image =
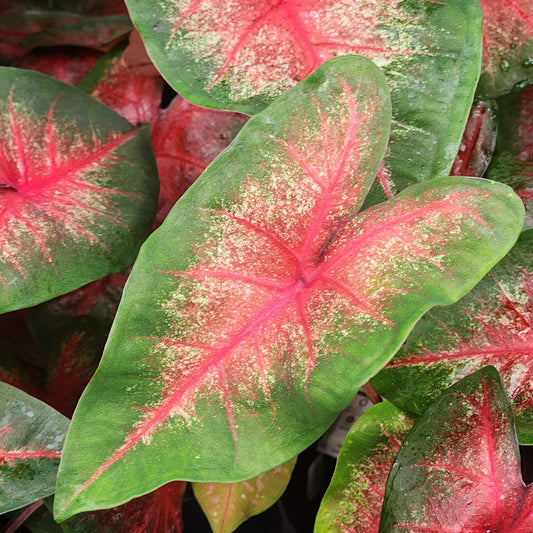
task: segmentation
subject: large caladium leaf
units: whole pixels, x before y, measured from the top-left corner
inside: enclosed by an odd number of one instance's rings
[[[524,444],[533,444],[533,231],[527,231],[512,250],[471,292],[455,305],[431,310],[420,320],[407,340],[391,362],[372,381],[373,386],[383,395],[400,407],[421,414],[432,400],[442,391],[463,377],[489,364],[499,370],[505,389],[513,405],[518,432]]]
[[[457,383],[439,397],[416,423],[407,436],[393,464],[387,485],[379,533],[410,533],[421,532],[444,533],[463,531],[474,533],[498,532],[513,533],[525,533],[533,530],[533,492],[530,486],[526,488],[521,478],[519,450],[513,424],[512,411],[496,371],[493,367],[486,367]]]
[[[372,407],[363,414],[351,428],[343,444],[331,482],[323,499],[315,523],[315,533],[378,533],[382,502],[389,471],[400,448],[404,437],[411,428],[413,423],[410,417],[389,402],[382,402]]]
[[[296,462],[295,458],[272,470],[262,473],[251,479],[229,484],[213,483],[193,483],[194,495],[207,517],[214,533],[232,533],[238,526],[249,518],[266,510],[278,500],[286,489]]]
[[[0,514],[24,506],[53,493],[59,458],[68,426],[67,419],[42,402],[9,385],[0,382]]]
[[[481,55],[481,12],[478,0],[451,0],[446,2],[359,0],[340,2],[336,0],[268,1],[246,0],[218,2],[211,0],[187,1],[161,0],[155,3],[148,0],[126,0],[131,16],[144,39],[150,56],[167,81],[182,95],[199,105],[240,111],[253,114],[262,109],[277,96],[303,78],[328,59],[345,54],[362,54],[383,68],[390,86],[394,113],[387,166],[391,169],[380,174],[383,189],[376,189],[373,204],[417,181],[448,174],[459,145],[479,74]]]
[[[494,98],[508,93],[517,88],[523,88],[529,84],[533,83],[533,5],[531,0],[480,0],[483,14],[483,58],[482,71],[478,89],[479,93],[487,97]]]
[[[506,185],[470,178],[449,178],[416,185],[394,200],[358,214],[385,150],[390,112],[385,80],[375,65],[361,57],[347,56],[330,61],[246,124],[233,142],[186,192],[157,231],[145,243],[130,276],[99,368],[77,407],[63,456],[56,495],[56,514],[60,520],[82,510],[117,504],[172,479],[226,483],[251,478],[292,458],[322,434],[363,383],[390,359],[418,318],[432,305],[451,303],[465,294],[514,243],[523,223],[523,203]]]
[[[518,93],[507,95],[499,99],[499,104],[501,111],[500,133],[497,140],[496,153],[488,174],[490,178],[511,185],[524,202],[527,211],[525,227],[529,228],[533,227],[533,85],[525,90]]]
[[[109,273],[122,271],[132,263],[141,244],[150,230],[157,203],[157,176],[147,128],[135,129],[113,112],[92,99],[81,91],[35,72],[4,68],[0,72],[0,247],[0,312],[33,305],[74,289]]]

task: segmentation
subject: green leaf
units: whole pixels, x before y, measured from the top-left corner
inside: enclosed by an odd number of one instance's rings
[[[465,294],[511,248],[523,224],[523,204],[508,186],[471,178],[449,178],[417,184],[391,201],[358,214],[385,150],[390,110],[384,77],[372,63],[361,57],[347,56],[330,61],[247,123],[233,142],[186,192],[157,231],[145,243],[130,276],[99,368],[78,404],[64,452],[56,495],[56,517],[63,519],[79,511],[115,505],[173,479],[226,483],[251,478],[292,458],[318,438],[353,397],[358,389],[391,358],[419,317],[432,305],[452,303]]]
[[[53,493],[59,460],[69,421],[57,412],[42,402],[9,385],[0,382],[0,513],[23,507],[37,500]]]
[[[414,424],[394,462],[387,483],[379,533],[410,533],[421,532],[448,533],[453,531],[523,533],[533,530],[532,495],[531,487],[525,488],[520,471],[520,457],[511,408],[501,384],[497,371],[492,367],[485,368],[465,378],[443,393]]]
[[[363,414],[351,428],[343,444],[331,482],[323,499],[315,523],[315,533],[377,533],[385,488],[390,469],[399,450],[404,437],[413,425],[411,418],[388,401],[373,406]]]
[[[501,117],[499,132],[497,140],[495,157],[488,173],[489,178],[510,185],[522,199],[526,207],[526,217],[525,228],[533,228],[533,154],[531,134],[533,127],[533,86],[521,92],[504,96],[498,100]]]
[[[121,272],[133,262],[141,244],[150,231],[157,203],[157,176],[147,128],[133,128],[116,114],[87,96],[84,92],[35,72],[2,67],[0,71],[0,205],[0,312],[31,306],[77,288],[112,272]]]
[[[496,98],[533,83],[533,6],[530,0],[480,0],[483,14],[483,55],[482,70],[477,93],[489,98]]]
[[[492,365],[499,371],[505,390],[511,401],[516,419],[517,428],[522,444],[533,444],[533,231],[527,231],[521,238],[509,254],[467,295],[455,305],[431,310],[420,320],[407,340],[390,363],[372,379],[372,384],[378,392],[401,408],[421,415],[431,402],[444,390],[465,376],[487,365]]]
[[[451,0],[440,2],[420,0],[368,1],[356,0],[351,2],[296,0],[254,2],[247,0],[217,2],[202,0],[191,2],[128,0],[127,4],[132,18],[145,42],[148,52],[158,69],[179,94],[202,106],[229,109],[255,114],[288,88],[293,86],[326,60],[344,54],[360,54],[372,60],[383,69],[390,86],[393,108],[391,141],[385,167],[379,176],[380,185],[373,191],[368,203],[374,204],[392,196],[413,183],[435,177],[448,175],[458,149],[480,72],[482,33],[481,11],[478,0]]]
[[[211,483],[193,483],[194,495],[207,517],[214,533],[232,533],[238,526],[249,518],[266,510],[278,500],[286,489],[296,462],[296,458],[272,470],[262,473],[251,479],[229,484]]]

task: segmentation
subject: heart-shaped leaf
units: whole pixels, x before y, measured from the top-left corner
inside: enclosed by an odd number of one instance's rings
[[[389,471],[400,448],[404,437],[411,428],[413,423],[410,417],[389,402],[383,402],[373,406],[363,414],[351,428],[343,444],[331,482],[323,499],[315,523],[315,533],[378,533],[382,502]]]
[[[533,228],[533,86],[521,92],[504,96],[498,100],[501,118],[495,156],[488,173],[489,178],[506,183],[511,186],[522,199],[526,207],[526,219],[525,228]]]
[[[480,0],[483,14],[483,58],[482,71],[478,89],[479,93],[485,97],[494,98],[508,93],[518,86],[522,88],[533,83],[533,5],[531,0]]]
[[[390,147],[385,170],[379,174],[380,184],[369,199],[372,204],[390,197],[410,184],[438,176],[447,176],[457,152],[479,75],[482,33],[481,10],[477,0],[450,0],[446,2],[359,0],[341,2],[337,0],[237,1],[215,2],[208,0],[189,2],[161,1],[156,4],[147,0],[126,0],[131,16],[145,42],[149,54],[157,67],[177,92],[199,105],[240,111],[253,114],[261,110],[277,96],[303,78],[328,59],[345,54],[360,54],[374,61],[384,70],[390,86],[394,113]]]
[[[431,310],[420,320],[407,340],[391,362],[371,380],[378,392],[400,407],[419,414],[423,413],[429,403],[448,387],[463,377],[487,365],[492,365],[499,370],[506,391],[512,403],[519,435],[523,444],[533,444],[533,231],[526,231],[511,252],[465,297],[455,305]]]
[[[33,305],[69,291],[112,272],[122,271],[133,262],[141,243],[149,233],[155,212],[157,199],[157,176],[147,128],[135,129],[113,112],[95,101],[81,91],[36,72],[6,68],[0,71],[0,236],[0,312]]]
[[[512,411],[496,371],[493,367],[487,367],[459,381],[445,392],[430,406],[408,434],[390,472],[384,501],[379,533],[408,533],[421,532],[444,533],[467,531],[473,533],[499,532],[512,533],[525,533],[533,530],[533,491],[522,482],[520,467],[520,456],[513,421]]]
[[[194,495],[207,517],[214,533],[232,533],[238,526],[249,518],[263,512],[275,503],[281,496],[289,483],[292,472],[296,462],[296,458],[272,470],[262,473],[251,479],[229,484],[211,483],[193,483]]]
[[[58,464],[69,421],[64,417],[42,402],[9,385],[0,382],[0,514],[21,507],[53,493]]]
[[[365,382],[392,357],[418,318],[432,305],[451,303],[465,294],[511,248],[523,224],[523,204],[507,185],[470,178],[449,178],[417,184],[394,200],[358,214],[385,150],[390,110],[385,81],[380,71],[364,57],[347,56],[330,61],[246,124],[233,142],[186,192],[157,231],[145,243],[130,276],[99,368],[78,404],[64,452],[56,496],[56,517],[63,519],[82,510],[117,504],[172,479],[214,482],[233,482],[251,478],[292,458],[322,434]]]

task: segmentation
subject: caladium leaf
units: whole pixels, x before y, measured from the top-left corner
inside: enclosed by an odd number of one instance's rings
[[[318,438],[353,397],[359,387],[391,358],[419,317],[432,305],[451,303],[466,293],[512,246],[523,224],[523,204],[506,185],[470,178],[449,178],[417,184],[395,200],[357,214],[378,168],[387,138],[390,109],[384,76],[372,63],[361,57],[347,56],[330,61],[246,124],[233,142],[186,192],[157,231],[145,243],[130,276],[99,368],[77,407],[63,456],[56,495],[56,517],[63,520],[75,512],[119,503],[172,479],[214,482],[233,482],[251,478],[290,459]]]
[[[61,451],[68,426],[68,420],[45,404],[10,385],[0,382],[0,514],[29,504],[54,492],[55,479]]]
[[[499,99],[499,105],[501,109],[501,116],[500,133],[498,137],[495,156],[488,173],[489,178],[506,183],[511,186],[522,199],[526,207],[526,219],[525,228],[533,228],[533,86],[521,92],[505,96]]]
[[[497,112],[497,106],[495,101],[486,101],[480,100],[473,105],[467,122],[459,150],[451,170],[451,175],[470,176],[475,176],[482,177],[488,168],[493,156],[496,143],[499,119]]]
[[[533,444],[533,231],[527,231],[510,253],[465,297],[455,305],[431,310],[417,324],[406,342],[387,366],[372,379],[372,384],[384,396],[402,408],[421,415],[430,402],[449,386],[465,376],[489,364],[497,368],[500,373],[506,391],[512,403],[519,435],[523,444]]]
[[[0,240],[0,313],[33,305],[69,291],[112,272],[120,272],[132,263],[141,244],[149,232],[155,213],[158,189],[156,169],[147,128],[135,129],[113,112],[95,101],[81,91],[36,72],[6,68],[0,70],[0,222],[2,229]]]
[[[519,450],[514,429],[512,411],[496,371],[493,367],[487,367],[459,381],[440,396],[414,424],[393,464],[387,483],[379,533],[411,533],[420,532],[447,533],[456,531],[522,533],[533,530],[532,495],[531,486],[526,488],[521,478]]]
[[[78,47],[75,51],[72,48],[65,47],[52,50],[48,49],[40,49],[26,55],[17,62],[14,66],[20,68],[34,70],[48,75],[60,81],[75,86],[79,84],[93,66],[102,53],[94,49]]]
[[[378,533],[382,502],[389,471],[400,448],[404,437],[414,424],[411,418],[388,401],[373,406],[363,414],[351,428],[343,444],[331,482],[323,499],[315,523],[315,533]]]
[[[344,54],[361,54],[376,62],[384,70],[390,86],[394,113],[387,167],[380,175],[381,186],[374,191],[370,204],[383,200],[417,181],[448,174],[459,145],[479,74],[482,36],[481,10],[477,0],[424,1],[364,1],[310,0],[266,1],[246,0],[218,2],[207,0],[181,2],[162,0],[155,3],[145,0],[126,0],[130,14],[144,39],[150,56],[167,81],[182,95],[198,105],[228,109],[254,114],[326,60]]]
[[[231,533],[236,530],[238,526],[249,518],[266,510],[278,500],[286,489],[296,462],[295,458],[272,470],[262,473],[251,479],[229,484],[211,483],[193,483],[194,495],[207,517],[214,533]]]
[[[480,0],[483,14],[483,60],[481,77],[479,83],[478,92],[485,97],[494,98],[508,93],[517,88],[522,88],[533,83],[533,5],[530,0]]]
[[[160,112],[152,131],[152,140],[158,168],[160,183],[160,191],[158,211],[156,218],[157,226],[161,223],[172,207],[185,191],[205,169],[210,162],[224,149],[228,146],[247,119],[246,115],[198,107],[177,95],[167,107]]]
[[[111,108],[120,115],[134,125],[141,122],[153,124],[158,119],[164,82],[148,57],[138,33],[134,31],[130,35],[129,44],[122,43],[103,56],[79,86],[85,90],[94,98]]]

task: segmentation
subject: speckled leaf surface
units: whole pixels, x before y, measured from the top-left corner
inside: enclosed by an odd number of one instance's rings
[[[437,2],[431,0],[387,1],[339,0],[269,1],[159,0],[127,0],[127,4],[134,22],[144,39],[150,56],[167,81],[182,95],[198,105],[228,109],[254,114],[325,61],[339,55],[360,54],[376,62],[384,71],[391,89],[394,116],[386,171],[380,174],[381,185],[372,195],[372,203],[388,198],[412,183],[437,176],[447,176],[458,148],[479,74],[481,55],[481,10],[477,0],[452,0]]]
[[[501,531],[507,533],[525,533],[533,530],[532,495],[531,487],[526,488],[520,473],[520,456],[513,421],[512,411],[496,371],[493,367],[486,367],[455,384],[438,398],[415,424],[407,436],[391,470],[387,485],[379,533],[416,533],[420,532],[447,533],[458,531],[481,533]]]
[[[498,100],[501,112],[501,120],[495,156],[488,173],[488,178],[506,183],[511,186],[522,199],[526,207],[526,217],[525,228],[533,228],[533,86],[518,93],[507,95]]]
[[[0,74],[0,228],[0,312],[31,306],[72,290],[112,272],[122,271],[132,263],[141,244],[150,230],[156,208],[158,187],[156,169],[147,128],[135,129],[113,112],[95,101],[81,91],[35,72],[2,67]]]
[[[420,414],[439,393],[463,377],[487,365],[491,365],[498,369],[507,394],[511,401],[516,419],[518,433],[523,444],[533,444],[533,231],[526,231],[511,252],[465,297],[453,306],[432,309],[418,323],[405,343],[392,360],[371,382],[378,392],[402,408]]]
[[[372,63],[358,56],[333,59],[246,124],[233,142],[186,192],[157,231],[144,243],[126,287],[101,364],[76,409],[62,460],[56,495],[56,516],[62,519],[82,510],[117,504],[172,479],[212,482],[232,482],[249,479],[292,458],[322,434],[363,383],[388,361],[422,313],[433,305],[451,303],[465,294],[512,246],[523,224],[523,204],[507,185],[470,178],[449,178],[417,184],[394,200],[357,214],[377,171],[387,138],[390,110],[384,77]],[[76,453],[81,445],[87,453]]]
[[[262,473],[251,479],[229,484],[213,483],[193,483],[194,495],[208,519],[214,533],[232,533],[241,524],[249,518],[263,512],[274,504],[282,495],[288,484],[296,462],[296,458],[272,470]]]
[[[53,493],[59,460],[68,425],[68,420],[50,407],[10,385],[0,382],[0,514],[5,512],[22,507]]]
[[[531,0],[480,0],[483,14],[483,57],[481,77],[479,83],[478,92],[485,97],[492,98],[498,97],[508,93],[517,88],[523,88],[529,84],[533,83],[533,5]]]
[[[322,501],[315,523],[314,533],[378,533],[382,504],[388,475],[395,458],[400,449],[404,437],[412,426],[412,419],[389,402],[383,402],[373,406],[362,415],[352,427],[343,444],[331,482]]]

